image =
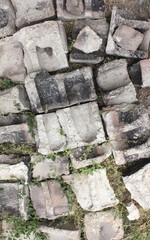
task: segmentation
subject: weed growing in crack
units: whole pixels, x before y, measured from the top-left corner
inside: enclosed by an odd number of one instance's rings
[[[0,90],[8,89],[14,87],[15,85],[10,79],[4,78],[5,79],[0,78]]]

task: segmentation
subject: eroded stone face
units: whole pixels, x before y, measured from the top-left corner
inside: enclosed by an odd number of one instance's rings
[[[64,181],[68,184],[70,185],[76,196],[78,202],[84,210],[89,211],[99,211],[106,208],[117,205],[119,202],[116,198],[112,188],[111,187],[109,183],[109,181],[106,175],[106,169],[99,169],[101,170],[94,171],[91,175],[89,174],[74,174],[66,176],[63,176]]]
[[[33,206],[35,210],[38,217],[43,218],[49,219],[49,220],[68,215],[69,208],[68,207],[68,201],[66,197],[60,188],[60,184],[56,181],[48,181],[46,182],[41,182],[41,187],[33,186],[31,187],[30,185],[30,191],[31,199],[33,203]]]
[[[131,194],[131,198],[135,200],[141,206],[145,209],[150,209],[150,184],[149,186],[150,178],[150,164],[147,164],[141,169],[135,173],[129,176],[123,177],[123,181],[124,181],[126,187]]]

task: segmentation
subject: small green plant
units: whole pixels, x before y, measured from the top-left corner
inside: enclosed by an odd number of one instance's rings
[[[144,3],[148,5],[149,7],[150,5],[150,0],[144,0]]]
[[[0,90],[2,90],[14,87],[15,85],[12,81],[6,78],[2,79],[1,77],[0,80]]]
[[[33,113],[29,112],[24,112],[24,116],[25,115],[27,119],[27,123],[29,127],[29,132],[34,139],[35,136],[35,130],[37,129],[37,125],[35,119],[35,115]]]
[[[72,39],[68,39],[70,40],[70,45],[69,43],[68,47],[69,53],[71,51],[75,42],[75,39],[71,40]]]
[[[63,136],[65,136],[65,133],[63,129],[60,130],[60,135]]]

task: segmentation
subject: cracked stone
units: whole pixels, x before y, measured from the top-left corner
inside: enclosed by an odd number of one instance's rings
[[[140,218],[140,214],[138,209],[134,203],[132,202],[127,206],[126,207],[129,213],[129,215],[127,216],[130,221],[136,220]]]
[[[106,174],[106,169],[101,169],[99,170],[93,171],[92,174],[87,173],[83,174],[84,173],[80,174],[79,173],[66,176],[63,176],[64,181],[71,186],[71,187],[77,198],[78,203],[79,203],[84,210],[89,211],[99,211],[103,209],[117,205],[119,202],[116,198],[114,192],[109,183],[109,181]]]

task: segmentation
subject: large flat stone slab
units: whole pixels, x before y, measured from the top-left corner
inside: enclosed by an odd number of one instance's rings
[[[131,198],[135,200],[141,206],[145,209],[150,209],[150,187],[149,183],[150,181],[150,164],[147,164],[140,170],[133,174],[129,176],[124,177],[123,180],[127,189],[128,189],[131,194]]]
[[[137,58],[141,59],[148,58],[148,49],[146,50],[142,47],[147,31],[150,27],[150,23],[145,21],[141,21],[128,19],[121,16],[121,12],[117,7],[113,7],[110,26],[107,45],[106,49],[106,53],[110,55],[125,57],[136,59]]]
[[[19,85],[12,88],[3,90],[4,91],[0,91],[0,113],[3,114],[14,113],[18,113],[24,110],[30,110],[30,103],[25,89],[23,85]]]
[[[77,19],[91,18],[94,19],[98,18],[101,16],[103,16],[103,12],[105,8],[104,5],[104,0],[98,0],[100,1],[94,0],[84,0],[86,1],[80,0],[57,0],[57,15],[58,19],[68,20]]]
[[[15,39],[22,43],[24,52],[24,63],[28,73],[37,72],[35,71],[46,70],[50,72],[69,67],[68,66],[68,63],[66,55],[67,51],[67,44],[66,37],[63,25],[60,21],[46,21],[46,22],[27,27],[24,28],[14,34],[14,39]]]
[[[43,218],[49,219],[49,220],[68,215],[69,208],[68,205],[68,201],[66,197],[63,193],[61,189],[60,190],[60,185],[57,181],[51,180],[52,181],[42,182],[41,183],[41,187],[35,186],[30,186],[30,191],[31,199],[33,203],[33,206],[35,210],[38,217]]]
[[[37,22],[38,21],[53,17],[55,16],[55,13],[53,4],[53,0],[49,1],[50,0],[39,0],[25,1],[25,2],[18,0],[11,0],[16,13],[16,26],[20,28],[25,26],[26,25]]]
[[[33,111],[40,112],[47,112],[54,109],[63,108],[68,106],[77,104],[90,101],[93,101],[97,99],[97,95],[96,95],[94,86],[92,69],[89,67],[84,67],[86,68],[78,69],[68,73],[64,73],[51,76],[48,72],[44,71],[38,73],[34,73],[30,74],[26,77],[25,84],[28,95],[30,100],[31,106]]]
[[[36,116],[37,126],[38,132],[37,136],[36,141],[38,145],[38,151],[42,154],[47,154],[51,151],[59,152],[57,151],[63,151],[65,146],[69,149],[85,146],[92,144],[102,143],[106,141],[105,138],[102,122],[100,117],[99,112],[98,106],[96,102],[92,102],[94,103],[89,103],[71,107],[56,111],[56,113],[52,113],[41,115]]]
[[[66,176],[63,176],[64,181],[71,186],[71,187],[77,198],[78,203],[79,203],[84,210],[89,211],[99,211],[103,209],[117,205],[119,202],[116,198],[114,192],[109,183],[109,181],[106,174],[106,169],[102,169],[94,171],[93,172],[92,174],[87,173],[85,174],[74,174]]]
[[[124,232],[123,229],[123,223],[121,218],[115,216],[118,214],[116,212],[111,210],[106,210],[108,211],[103,211],[92,214],[94,213],[90,213],[86,214],[85,215],[84,221],[87,240],[94,240],[92,239],[99,240],[119,240],[123,239]]]
[[[128,162],[136,161],[143,158],[150,158],[150,124],[149,116],[147,111],[143,105],[133,104],[127,105],[129,104],[122,104],[117,106],[105,108],[103,114],[103,118],[106,125],[106,128],[113,151],[116,163],[120,165],[120,164],[124,164]]]

